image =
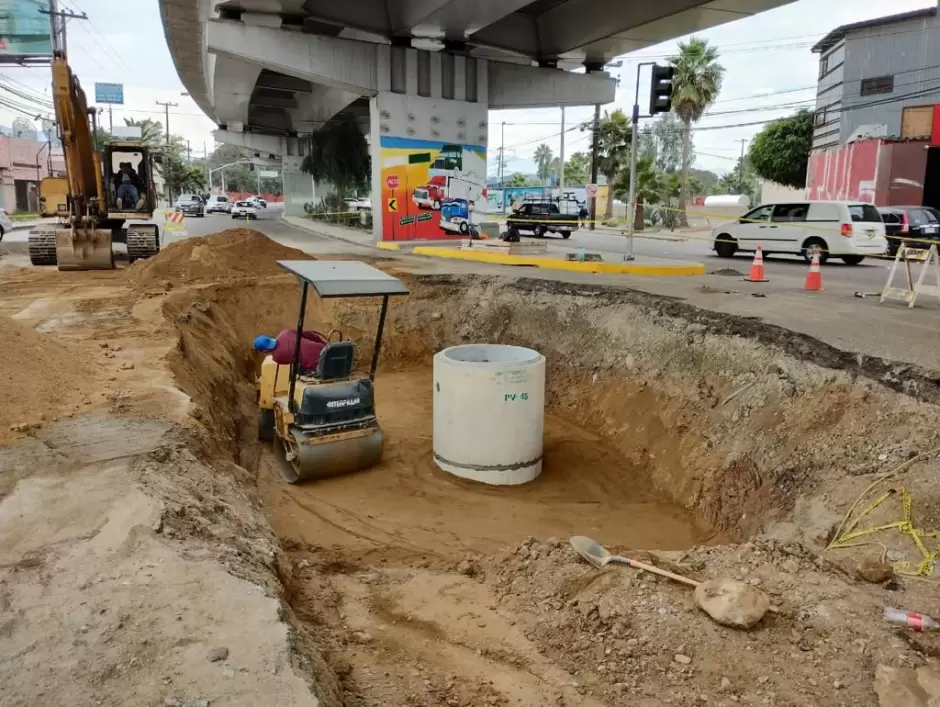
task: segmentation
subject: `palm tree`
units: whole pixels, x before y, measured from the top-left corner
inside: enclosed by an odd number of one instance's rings
[[[682,225],[687,225],[687,219],[684,211],[689,195],[689,187],[688,180],[691,161],[691,124],[699,121],[705,112],[716,100],[720,92],[724,73],[724,69],[718,61],[719,55],[718,49],[705,40],[694,37],[687,42],[679,42],[679,54],[668,59],[675,69],[673,81],[672,107],[684,125],[682,167],[682,181],[680,202]]]
[[[537,165],[537,173],[541,181],[542,188],[551,173],[551,165],[553,158],[553,153],[550,147],[543,143],[538,145],[534,153],[534,159]]]
[[[136,120],[132,118],[124,118],[125,125],[128,127],[139,127],[141,131],[141,142],[148,147],[156,147],[164,143],[163,127],[161,122],[150,119]]]
[[[624,168],[629,166],[631,139],[631,127],[629,119],[621,109],[608,114],[606,112],[600,123],[598,137],[598,166],[600,170],[606,177],[608,185],[614,185],[618,175]],[[611,219],[613,210],[613,199],[608,197],[604,219]]]

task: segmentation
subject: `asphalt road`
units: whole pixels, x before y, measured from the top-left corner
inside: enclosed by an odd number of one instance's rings
[[[711,248],[710,234],[706,231],[698,231],[689,234],[686,242],[654,237],[635,237],[634,242],[634,253],[638,258],[651,257],[701,262],[706,265],[706,272],[712,273],[716,271],[733,269],[745,276],[749,273],[754,254],[741,254],[729,259],[718,257]],[[824,267],[823,277],[825,286],[836,285],[850,287],[863,292],[879,292],[884,287],[892,261],[868,258],[858,266],[849,266],[836,259],[829,261]],[[600,252],[607,261],[621,260],[627,251],[627,240],[625,236],[582,229],[576,232],[567,241],[558,236],[548,236],[548,245],[574,249],[583,248],[589,252]],[[809,266],[801,259],[795,256],[768,256],[764,258],[766,276],[772,282],[779,280],[790,286],[803,286]]]
[[[679,242],[645,239],[636,239],[636,254],[705,262],[708,275],[692,277],[613,276],[504,266],[412,256],[383,251],[381,258],[400,260],[402,268],[419,272],[446,273],[474,273],[537,278],[627,288],[683,300],[707,310],[758,319],[806,334],[844,350],[915,363],[940,371],[940,302],[923,295],[913,310],[898,302],[879,304],[877,297],[858,298],[855,292],[879,293],[887,280],[889,262],[874,260],[852,267],[836,261],[823,267],[824,292],[808,292],[802,288],[808,266],[794,257],[769,257],[764,266],[770,282],[757,284],[743,281],[753,258],[743,256],[722,260],[709,251],[707,243],[698,241]],[[251,227],[282,243],[316,255],[338,254],[377,255],[373,247],[354,245],[292,226],[280,220],[281,208],[273,205],[260,213],[258,220],[245,223],[221,214],[186,220],[186,233],[164,232],[164,245],[185,238],[199,237],[234,227]],[[607,261],[623,255],[624,238],[611,233],[577,232],[568,242],[553,237],[550,244],[603,252]],[[5,236],[3,244],[27,240],[28,231],[16,231]]]

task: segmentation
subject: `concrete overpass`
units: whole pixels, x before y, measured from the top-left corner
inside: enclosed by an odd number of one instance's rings
[[[282,157],[285,171],[299,169],[304,137],[339,115],[351,115],[370,137],[373,154],[373,195],[382,192],[382,144],[399,153],[413,141],[417,149],[433,149],[433,144],[472,146],[471,158],[487,144],[488,110],[602,104],[613,101],[616,82],[603,72],[603,65],[619,55],[785,4],[790,0],[357,0],[160,0],[166,38],[182,82],[201,109],[219,125],[217,140]],[[584,74],[567,70],[584,66]]]

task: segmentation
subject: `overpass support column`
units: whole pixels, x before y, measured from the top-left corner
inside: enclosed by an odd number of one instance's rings
[[[446,53],[434,54],[405,47],[379,46],[378,92],[370,100],[370,145],[372,162],[373,230],[376,240],[393,241],[458,237],[468,232],[471,219],[475,223],[481,222],[486,202],[486,159],[488,124],[488,72],[486,60]]]

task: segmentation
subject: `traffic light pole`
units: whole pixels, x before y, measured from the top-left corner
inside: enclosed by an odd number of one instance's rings
[[[656,62],[647,62],[638,64],[635,93],[635,100],[632,111],[630,182],[628,200],[628,228],[627,251],[624,256],[625,261],[635,261],[634,246],[636,211],[636,171],[638,156],[638,124],[640,115],[639,100],[639,84],[641,69],[646,66],[654,66]]]

